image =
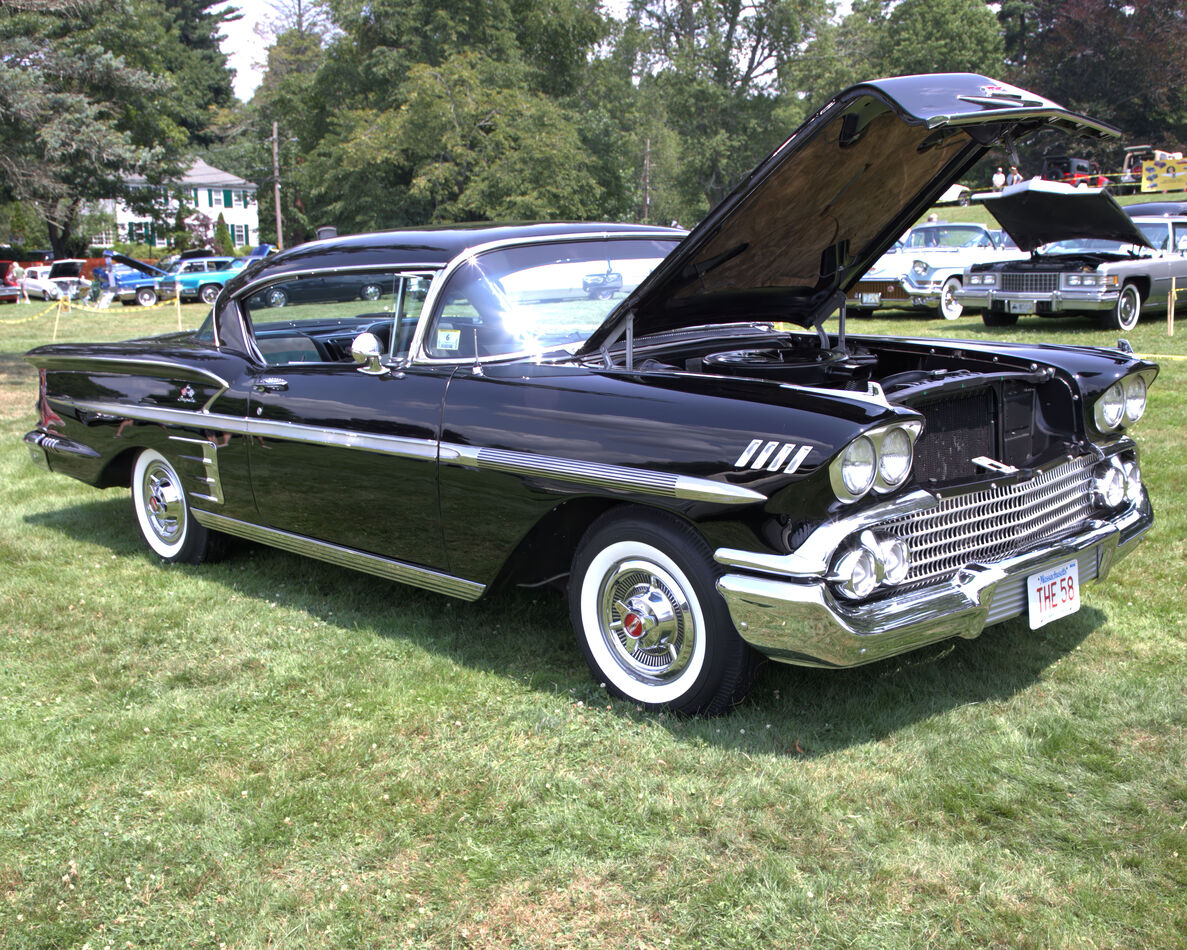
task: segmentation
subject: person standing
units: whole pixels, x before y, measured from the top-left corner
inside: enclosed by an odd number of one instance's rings
[[[1009,173],[1006,178],[1005,184],[1009,186],[1021,183],[1023,179],[1017,167],[1011,164]]]
[[[992,184],[994,192],[999,192],[1003,190],[1006,182],[1006,177],[1001,166],[999,166],[992,177]]]

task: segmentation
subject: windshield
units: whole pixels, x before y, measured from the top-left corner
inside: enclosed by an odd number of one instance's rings
[[[979,227],[966,227],[949,225],[917,227],[911,231],[906,241],[906,247],[914,249],[936,247],[946,248],[987,247],[992,246],[992,240],[986,231]]]
[[[454,270],[442,290],[423,344],[428,357],[439,359],[469,359],[515,355],[579,345],[602,324],[611,311],[666,257],[678,242],[674,240],[620,238],[526,245],[499,249],[473,257]]]
[[[1151,253],[1150,248],[1130,243],[1094,238],[1080,238],[1053,242],[1038,249],[1041,254],[1110,253],[1132,255],[1147,255]],[[1169,228],[1166,222],[1135,222],[1153,249],[1164,250],[1168,245]]]

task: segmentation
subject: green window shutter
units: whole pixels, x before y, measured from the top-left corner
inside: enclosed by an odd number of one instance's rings
[[[214,206],[213,195],[213,190],[207,188],[208,200],[208,206],[212,207]]]
[[[229,188],[223,191],[224,199],[224,207],[229,208],[233,207],[233,192]]]

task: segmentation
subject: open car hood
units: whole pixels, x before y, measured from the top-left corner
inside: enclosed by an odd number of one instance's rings
[[[937,74],[886,79],[854,86],[832,99],[768,157],[619,305],[580,350],[585,354],[613,343],[630,329],[639,336],[695,325],[760,320],[790,321],[806,327],[819,324],[841,304],[844,293],[946,189],[995,143],[1054,127],[1095,137],[1118,136],[1117,130],[1018,88],[976,74]]]
[[[123,264],[136,270],[148,276],[156,278],[166,276],[164,271],[151,265],[125,255],[117,253],[113,253],[108,256],[117,263]]]
[[[81,278],[87,261],[78,259],[67,259],[53,262],[48,277],[50,279],[68,279]]]
[[[1150,246],[1145,236],[1132,219],[1110,194],[1100,188],[1076,188],[1064,183],[1033,179],[1010,187],[998,195],[984,199],[985,206],[1022,250],[1030,251],[1052,241],[1080,239],[1098,239]]]

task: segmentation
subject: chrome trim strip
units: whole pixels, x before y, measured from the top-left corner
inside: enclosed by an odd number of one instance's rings
[[[168,360],[94,355],[48,355],[37,357],[37,364],[47,369],[78,370],[94,370],[93,364],[110,364],[113,368],[122,365],[129,366],[163,368],[184,374],[184,378],[200,378],[215,383],[223,391],[229,388],[230,383],[213,372],[187,364]]]
[[[64,399],[62,403],[79,409],[108,413],[120,418],[256,436],[268,437],[311,444],[350,448],[397,457],[436,461],[439,455],[436,440],[361,433],[342,429],[332,429],[295,423],[254,419],[202,411]],[[455,458],[457,453],[443,446],[439,456],[447,461]]]
[[[441,459],[465,466],[529,476],[545,477],[602,488],[635,492],[685,500],[702,501],[725,504],[746,504],[765,501],[767,496],[751,489],[703,478],[652,471],[642,469],[531,454],[505,450],[441,443]]]
[[[470,601],[475,600],[485,592],[486,585],[430,569],[336,545],[269,527],[242,521],[193,507],[192,512],[196,520],[205,527],[355,570]]]
[[[217,457],[217,444],[209,440],[194,439],[175,435],[170,435],[169,439],[176,442],[187,443],[200,447],[202,456],[184,455],[180,457],[200,465],[208,474],[200,478],[209,488],[209,494],[202,494],[192,491],[188,492],[192,499],[212,502],[220,505],[224,503]]]
[[[363,273],[374,273],[391,277],[400,276],[434,276],[444,265],[428,265],[421,263],[387,263],[380,265],[356,265],[336,267],[306,268],[278,273],[274,273],[254,279],[237,290],[233,298],[237,302],[251,296],[260,289],[269,285],[291,279],[299,279],[322,275],[333,275]]]

